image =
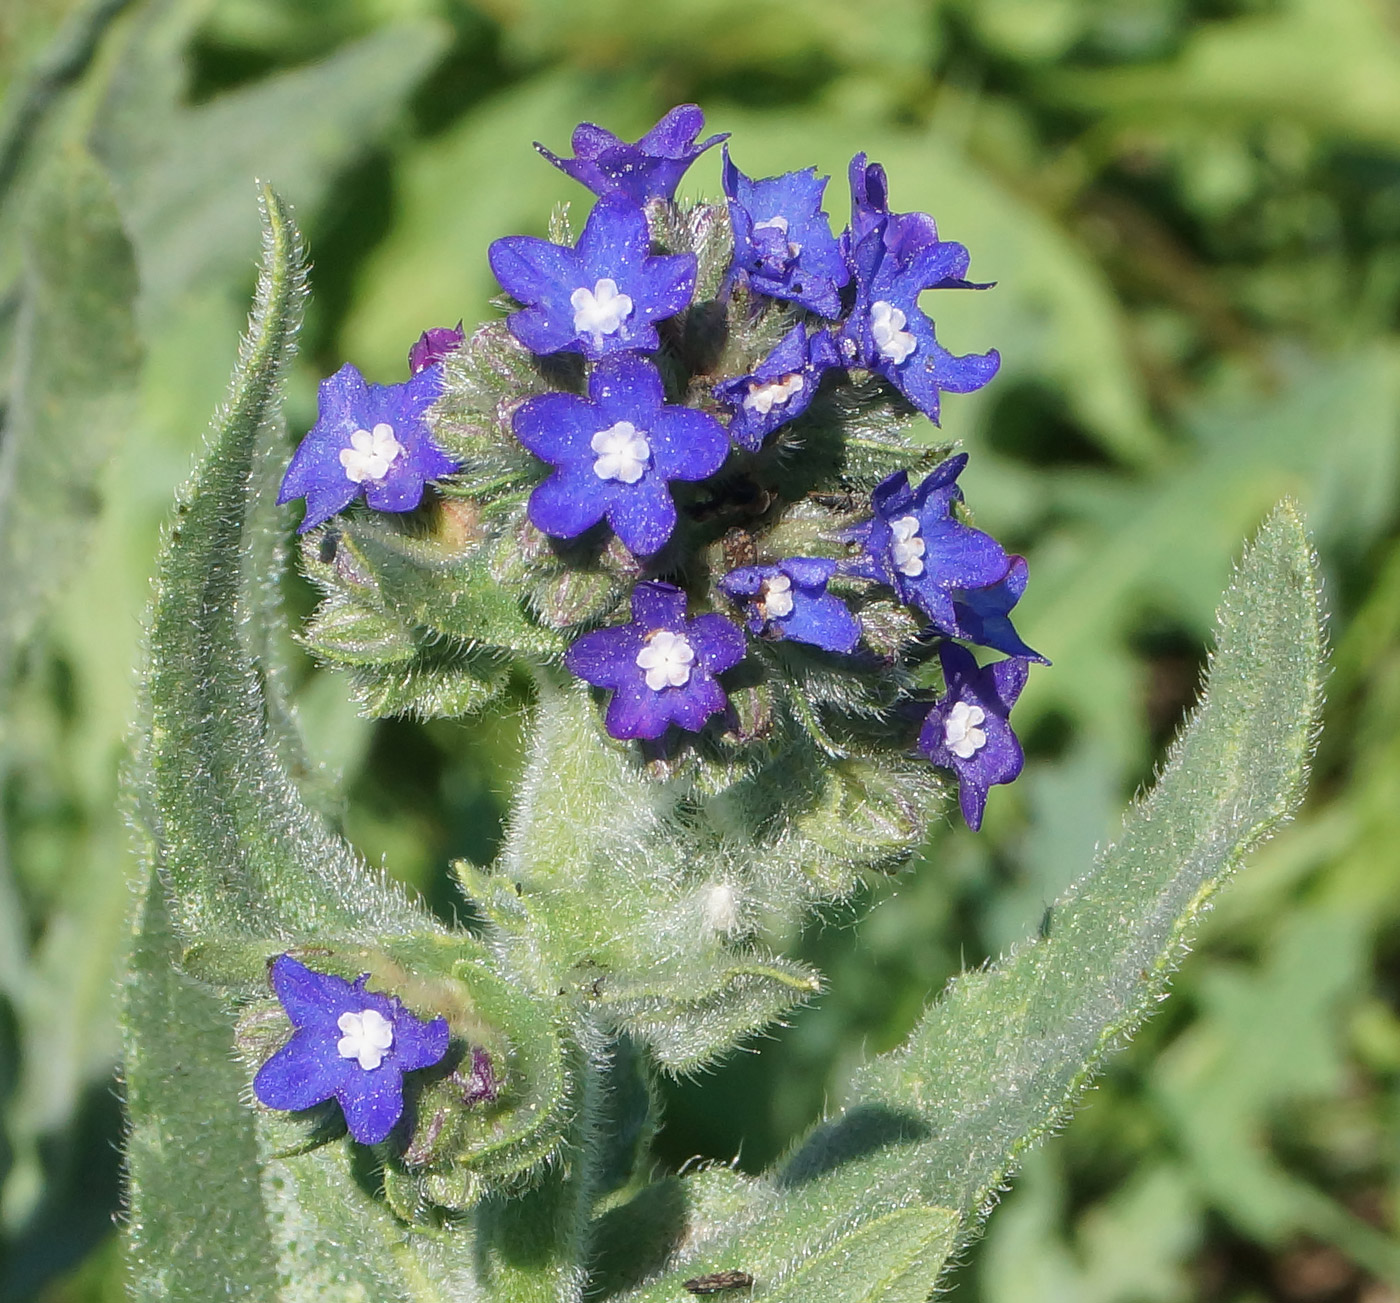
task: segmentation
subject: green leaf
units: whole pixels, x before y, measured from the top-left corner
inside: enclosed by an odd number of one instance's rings
[[[820,993],[821,979],[806,965],[756,954],[751,956],[726,955],[703,962],[682,962],[668,968],[656,966],[642,978],[621,977],[604,984],[599,995],[599,1011],[609,1023],[645,1043],[665,1070],[681,1075],[717,1059],[744,1038],[777,1020],[794,1006]]]
[[[184,104],[185,48],[205,3],[165,0],[147,5],[129,29],[127,44],[115,60],[94,133],[97,152],[112,166],[142,259],[144,311],[153,315],[170,308],[192,284],[240,270],[255,237],[243,199],[248,185],[260,176],[278,180],[297,202],[316,203],[351,151],[346,147],[384,133],[405,99],[443,47],[447,33],[440,24],[420,21],[389,25],[303,67],[272,75],[193,107]]]
[[[137,285],[134,259],[104,173],[89,155],[72,148],[54,159],[34,196],[23,228],[23,276],[10,401],[0,449],[0,573],[5,574],[5,600],[0,606],[0,684],[8,678],[12,658],[81,555],[98,505],[98,476],[131,417],[141,355],[133,314]]]
[[[224,413],[213,431],[209,457],[181,494],[160,565],[151,620],[146,681],[148,740],[135,775],[142,816],[149,826],[160,871],[171,888],[177,926],[188,935],[296,936],[332,930],[350,936],[383,931],[434,930],[429,917],[372,875],[304,803],[288,771],[283,730],[269,711],[265,679],[243,639],[249,601],[243,560],[251,492],[262,480],[252,472],[260,448],[279,441],[279,386],[293,343],[304,291],[300,242],[285,206],[268,190],[262,197],[268,222],[267,253],[252,324]]]
[[[479,643],[544,656],[561,654],[567,643],[559,634],[532,621],[523,611],[520,592],[499,582],[489,571],[490,547],[484,540],[473,540],[463,547],[450,538],[416,538],[374,521],[346,521],[340,545],[348,560],[373,584],[381,600],[401,619],[413,626],[468,643]]]
[[[920,1207],[895,1211],[863,1226],[856,1233],[843,1237],[835,1247],[804,1262],[802,1266],[776,1283],[770,1296],[774,1303],[797,1303],[819,1297],[826,1303],[926,1303],[930,1285],[952,1248],[960,1219],[951,1209]]]
[[[1400,143],[1400,42],[1383,12],[1365,0],[1293,0],[1270,13],[1199,25],[1175,61],[1148,67],[1058,74],[1045,79],[1045,87],[1060,101],[1125,126],[1144,121],[1156,129],[1191,118],[1215,131],[1258,123],[1273,125],[1290,120],[1342,139],[1394,147]]]
[[[1218,646],[1204,700],[1177,744],[1154,792],[1131,810],[1119,840],[1100,855],[1092,871],[1055,904],[1040,935],[988,970],[964,974],[927,1013],[904,1048],[873,1061],[857,1075],[845,1110],[814,1133],[777,1174],[769,1198],[754,1198],[746,1225],[715,1234],[638,1298],[668,1298],[680,1276],[737,1265],[765,1281],[781,1280],[820,1253],[853,1243],[893,1207],[951,1210],[960,1224],[943,1248],[968,1239],[1027,1146],[1059,1124],[1108,1051],[1150,1012],[1204,907],[1245,855],[1290,814],[1300,798],[1321,699],[1323,648],[1314,560],[1297,509],[1286,503],[1275,512],[1247,552],[1220,609]],[[923,1288],[932,1290],[937,1273],[920,1262]]]
[[[222,1001],[209,988],[178,972],[179,946],[172,932],[159,879],[149,877],[141,925],[126,977],[124,1075],[128,1127],[125,1152],[128,1173],[127,1258],[133,1298],[198,1303],[221,1294],[276,1299],[277,1251],[266,1221],[260,1184],[256,1116],[243,1102],[248,1080],[234,1053],[233,1026]]]

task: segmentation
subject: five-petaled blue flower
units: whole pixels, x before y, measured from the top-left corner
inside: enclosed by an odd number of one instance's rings
[[[997,350],[957,357],[937,342],[934,323],[918,306],[921,291],[934,288],[987,288],[967,283],[968,251],[960,244],[942,241],[921,246],[905,261],[886,249],[883,230],[877,227],[855,246],[853,261],[858,290],[855,305],[844,327],[844,337],[854,349],[849,361],[881,374],[934,422],[939,420],[941,392],[968,393],[987,385],[999,368],[1000,356]]]
[[[1009,614],[1024,592],[1028,578],[1028,567],[1024,557],[1013,555],[1009,557],[1010,567],[1002,580],[987,587],[954,591],[953,596],[956,627],[950,632],[971,642],[1014,656],[1049,665],[1049,660],[1026,645],[1012,624]]]
[[[751,566],[733,570],[720,579],[717,585],[731,597],[745,602],[748,628],[756,634],[811,644],[831,652],[848,654],[854,651],[862,634],[861,625],[842,600],[827,591],[827,584],[839,567],[835,561],[823,558],[796,557],[783,559],[774,565]]]
[[[756,452],[770,433],[803,413],[812,401],[824,371],[843,365],[837,347],[828,330],[819,330],[808,336],[806,327],[799,321],[750,374],[721,382],[712,389],[715,396],[733,411],[728,433],[736,445]]]
[[[874,517],[849,531],[846,538],[864,544],[864,557],[846,564],[849,571],[891,586],[904,604],[920,607],[937,628],[948,633],[958,632],[954,590],[978,589],[1003,581],[1011,565],[1007,553],[990,535],[964,524],[952,516],[952,504],[963,497],[956,481],[967,462],[966,453],[942,461],[915,490],[909,484],[907,472],[900,471],[886,478],[871,493]]]
[[[714,417],[689,407],[667,405],[660,373],[649,361],[626,353],[597,363],[588,378],[589,399],[557,391],[532,398],[517,409],[512,428],[525,448],[558,469],[532,492],[527,508],[531,521],[545,533],[558,538],[574,538],[605,517],[622,543],[638,557],[653,554],[670,538],[678,517],[668,482],[703,480],[721,468],[730,447],[724,428]]]
[[[455,328],[435,327],[425,330],[410,348],[409,357],[410,374],[416,375],[461,347],[464,340],[463,324],[460,320]]]
[[[676,314],[690,303],[695,284],[697,261],[693,253],[651,256],[647,217],[632,201],[618,197],[601,198],[591,212],[575,248],[534,237],[510,236],[493,241],[489,251],[490,266],[504,289],[526,307],[507,318],[510,331],[531,351],[542,355],[575,350],[592,359],[625,350],[652,351],[660,345],[653,323]]]
[[[658,739],[672,723],[691,732],[699,732],[709,717],[725,710],[729,701],[716,676],[738,664],[746,652],[743,632],[721,614],[706,614],[690,620],[686,616],[686,594],[675,586],[660,582],[640,582],[633,591],[631,624],[593,631],[580,637],[565,655],[565,665],[577,676],[594,685],[614,690],[604,719],[607,732],[616,739]]]
[[[620,195],[639,205],[654,197],[670,201],[685,170],[705,151],[729,137],[723,132],[697,144],[696,140],[705,122],[700,107],[689,103],[672,109],[635,143],[625,142],[608,130],[587,122],[577,126],[570,141],[576,157],[563,160],[536,141],[535,149],[552,164],[600,196]]]
[[[405,1009],[397,998],[365,990],[368,973],[353,981],[309,969],[284,953],[271,966],[271,983],[295,1030],[290,1040],[261,1066],[253,1081],[254,1092],[259,1101],[271,1109],[297,1111],[335,1097],[342,1108],[350,1134],[362,1144],[376,1144],[387,1138],[403,1112],[403,1074],[438,1063],[448,1050],[449,1030],[446,1019],[440,1016],[427,1023]]]
[[[419,505],[426,482],[458,470],[460,466],[433,442],[425,414],[441,392],[441,367],[429,366],[404,383],[389,385],[369,384],[355,367],[348,363],[319,385],[319,418],[295,452],[281,486],[278,503],[306,498],[306,514],[297,532],[305,532],[335,515],[362,493],[372,509],[394,512],[407,512]]]
[[[828,178],[816,176],[815,167],[757,180],[745,176],[732,162],[725,147],[722,176],[735,240],[734,269],[746,274],[752,288],[762,295],[792,301],[824,317],[835,318],[841,314],[840,289],[851,277],[840,244],[831,231],[827,214],[822,210],[823,194]]]
[[[955,643],[945,643],[938,648],[948,693],[931,708],[921,729],[917,747],[935,764],[953,769],[959,780],[959,803],[967,825],[974,831],[980,829],[989,786],[1011,782],[1021,773],[1024,752],[1007,718],[1027,679],[1028,661],[1015,656],[980,669],[971,653]]]

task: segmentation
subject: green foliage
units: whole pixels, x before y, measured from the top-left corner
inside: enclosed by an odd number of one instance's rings
[[[1050,907],[1041,934],[989,969],[967,973],[927,1012],[904,1047],[874,1060],[856,1076],[842,1114],[816,1130],[779,1169],[768,1197],[751,1196],[749,1216],[702,1237],[689,1233],[678,1271],[696,1275],[737,1263],[782,1291],[810,1287],[841,1261],[866,1264],[851,1289],[873,1279],[888,1281],[888,1293],[851,1293],[850,1297],[925,1297],[949,1254],[971,1235],[1026,1146],[1060,1122],[1110,1047],[1138,1024],[1156,1003],[1204,907],[1244,856],[1277,826],[1299,802],[1321,699],[1322,638],[1311,549],[1295,509],[1286,504],[1268,521],[1243,561],[1220,610],[1218,645],[1202,705],[1177,744],[1155,788],[1129,815],[1119,839],[1101,854],[1093,870]],[[636,1297],[662,1299],[678,1277],[674,1272]]]
[[[14,368],[0,451],[0,565],[7,576],[5,605],[0,617],[0,685],[8,682],[15,653],[27,642],[47,598],[63,584],[85,544],[94,513],[99,474],[130,418],[140,357],[133,315],[137,284],[133,256],[104,175],[92,158],[75,149],[55,160],[32,197],[23,232],[24,261],[13,351]]]
[[[137,1289],[150,1297],[194,1297],[196,1288],[268,1289],[289,1300],[365,1289],[400,1298],[484,1288],[504,1299],[571,1296],[581,1281],[593,1195],[600,1031],[624,1032],[672,1071],[701,1065],[818,988],[811,971],[731,943],[744,893],[768,911],[802,905],[803,861],[774,856],[750,802],[730,811],[732,779],[709,794],[681,774],[659,782],[630,750],[602,741],[586,691],[541,677],[535,748],[499,871],[462,874],[486,921],[486,943],[451,936],[368,872],[300,797],[287,766],[296,741],[280,722],[267,634],[247,630],[249,611],[274,621],[264,569],[278,558],[256,471],[278,430],[278,399],[304,296],[299,239],[281,200],[264,191],[268,245],[248,337],[204,464],[177,501],[151,612],[145,737],[131,774],[151,884],[129,983],[131,1261]],[[1284,507],[1265,528],[1226,601],[1211,689],[1157,788],[1095,871],[1052,911],[1049,935],[988,972],[966,976],[897,1055],[876,1060],[858,1080],[846,1115],[817,1132],[773,1178],[773,1189],[703,1235],[685,1226],[685,1270],[733,1258],[795,1298],[844,1263],[852,1298],[919,1297],[1025,1146],[1058,1120],[1111,1041],[1144,1015],[1195,916],[1221,879],[1298,798],[1320,695],[1321,638],[1310,553],[1296,511]],[[418,1095],[412,1141],[367,1189],[354,1150],[292,1118],[247,1114],[230,1061],[233,992],[254,997],[237,1024],[238,1060],[253,1067],[276,1045],[255,980],[263,961],[292,942],[308,948],[327,971],[367,971],[420,1009],[427,1002],[501,1067],[503,1090],[485,1109],[463,1110],[446,1078]],[[187,1149],[191,1097],[159,1065],[213,1058],[202,1104],[217,1116]],[[210,1223],[198,1171],[243,1174],[240,1194]],[[350,1240],[357,1250],[325,1265],[316,1246]],[[445,1210],[474,1210],[469,1225],[442,1222]]]
[[[696,1154],[758,1171],[848,1087],[862,1055],[899,1045],[946,978],[1032,933],[1150,769],[1190,690],[1227,556],[1283,493],[1301,499],[1321,550],[1338,649],[1315,797],[1209,918],[1167,1018],[1143,1029],[1061,1140],[1035,1155],[960,1272],[958,1290],[979,1302],[1300,1298],[1311,1280],[1365,1297],[1397,1279],[1391,1216],[1400,1024],[1393,997],[1400,575],[1396,552],[1395,33],[1369,1],[1204,4],[1204,0],[950,0],[882,9],[879,23],[849,6],[654,6],[290,0],[36,0],[0,7],[0,394],[15,419],[22,266],[43,252],[21,224],[61,192],[71,159],[93,158],[142,273],[138,310],[145,363],[135,401],[44,445],[86,489],[63,499],[90,519],[30,511],[44,583],[3,722],[4,834],[0,897],[0,1299],[93,1302],[125,1297],[112,1234],[116,975],[133,891],[114,784],[158,525],[222,388],[256,239],[248,181],[266,176],[293,198],[317,253],[317,301],[287,395],[293,432],[310,424],[315,379],[350,358],[375,379],[399,379],[406,345],[423,326],[490,317],[486,242],[543,226],[551,205],[585,196],[527,151],[533,138],[559,151],[581,118],[634,135],[674,101],[697,98],[750,174],[817,161],[834,175],[826,208],[842,222],[845,149],[863,148],[889,167],[898,208],[928,207],[997,289],[939,309],[939,335],[956,348],[998,346],[1006,369],[989,393],[948,403],[942,435],[911,422],[913,437],[966,443],[978,521],[1031,557],[1021,632],[1056,661],[1017,706],[1032,759],[1016,790],[996,795],[980,842],[940,825],[940,792],[895,790],[881,805],[894,864],[908,845],[902,822],[934,824],[911,876],[858,888],[870,860],[849,852],[865,785],[768,772],[810,803],[773,841],[818,871],[780,886],[790,907],[727,940],[826,974],[825,991],[782,1032],[691,1082],[637,1086],[631,1145],[606,1188],[595,1288],[616,1294],[661,1268],[683,1218],[701,1229],[742,1213],[755,1187],[724,1167],[638,1190],[631,1172],[654,1131],[656,1162],[672,1171]],[[328,811],[367,860],[411,881],[444,919],[462,908],[442,865],[493,860],[521,765],[530,688],[476,645],[437,639],[370,602],[322,611],[305,635],[315,658],[349,673],[316,674],[280,628],[249,624],[271,688],[268,738],[313,808]],[[156,962],[136,989],[184,992],[181,1018],[213,1028],[201,1056],[211,1097],[247,1087],[221,1001]],[[680,918],[731,859],[711,830],[655,918]],[[748,816],[753,785],[720,766],[704,777],[715,828]],[[605,610],[606,575],[590,588],[529,598],[530,621]],[[121,373],[87,365],[137,339],[97,329],[68,360],[104,387]],[[242,1195],[230,1180],[201,1251],[223,1262]],[[333,1294],[332,1264],[298,1242],[286,1270]],[[276,937],[251,938],[221,979],[244,990]],[[831,926],[797,931],[812,896],[855,890]],[[477,708],[468,724],[361,721],[355,706],[409,717]],[[476,881],[477,899],[510,906],[507,874]],[[336,1191],[356,1217],[380,1209],[353,1180]],[[284,703],[300,717],[309,755],[289,745]],[[708,157],[685,189],[719,193]],[[822,1297],[845,1279],[833,1269],[803,1286]],[[684,945],[671,992],[690,995]],[[485,562],[507,584],[507,546]]]

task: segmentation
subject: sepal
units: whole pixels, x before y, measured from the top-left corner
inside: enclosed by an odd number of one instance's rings
[[[686,207],[664,200],[651,200],[646,207],[652,237],[659,250],[665,253],[694,253],[697,258],[697,271],[693,303],[699,306],[720,298],[733,256],[733,235],[725,206],[701,203]]]
[[[645,1044],[665,1072],[683,1074],[711,1064],[746,1038],[822,992],[821,975],[805,964],[767,956],[723,953],[703,960],[684,959],[637,977],[612,974],[598,985],[597,1010],[606,1023]]]

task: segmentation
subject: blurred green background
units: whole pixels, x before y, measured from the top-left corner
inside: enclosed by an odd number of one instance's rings
[[[1400,755],[1400,4],[1393,0],[733,0],[5,0],[0,6],[0,395],[11,423],[35,417],[24,285],[34,283],[36,207],[52,160],[85,146],[104,170],[140,279],[96,342],[112,354],[93,403],[65,419],[41,500],[0,507],[0,1303],[120,1300],[117,982],[135,872],[115,794],[154,550],[173,488],[188,469],[233,362],[256,254],[255,175],[289,195],[312,242],[314,299],[288,412],[294,432],[313,421],[315,381],[349,359],[380,382],[404,378],[406,347],[423,327],[491,316],[487,242],[512,231],[542,234],[551,205],[589,197],[532,153],[533,139],[560,151],[585,117],[633,138],[674,102],[698,101],[753,175],[815,164],[833,176],[827,211],[846,220],[845,163],[861,148],[888,167],[897,209],[929,209],[995,291],[937,300],[940,337],[959,353],[999,346],[1004,369],[987,391],[947,401],[944,431],[974,453],[964,481],[981,525],[1032,560],[1020,628],[1056,665],[1035,674],[1018,713],[1031,757],[1022,780],[993,794],[983,835],[938,827],[919,866],[789,940],[832,978],[828,996],[714,1072],[670,1088],[659,1159],[674,1166],[697,1154],[762,1168],[834,1098],[860,1055],[895,1045],[945,978],[1029,934],[1150,773],[1197,684],[1212,610],[1238,545],[1277,496],[1295,493],[1309,512],[1327,581],[1336,659],[1313,792],[1304,814],[1225,897],[1162,1014],[1120,1055],[1065,1134],[1035,1153],[958,1276],[958,1298],[991,1303],[1400,1300]],[[348,836],[450,915],[449,857],[490,858],[520,755],[520,711],[429,725],[358,720],[342,683],[307,666],[299,707],[315,753],[344,784]],[[718,195],[718,157],[697,164],[681,193]],[[0,438],[0,488],[14,472]]]

